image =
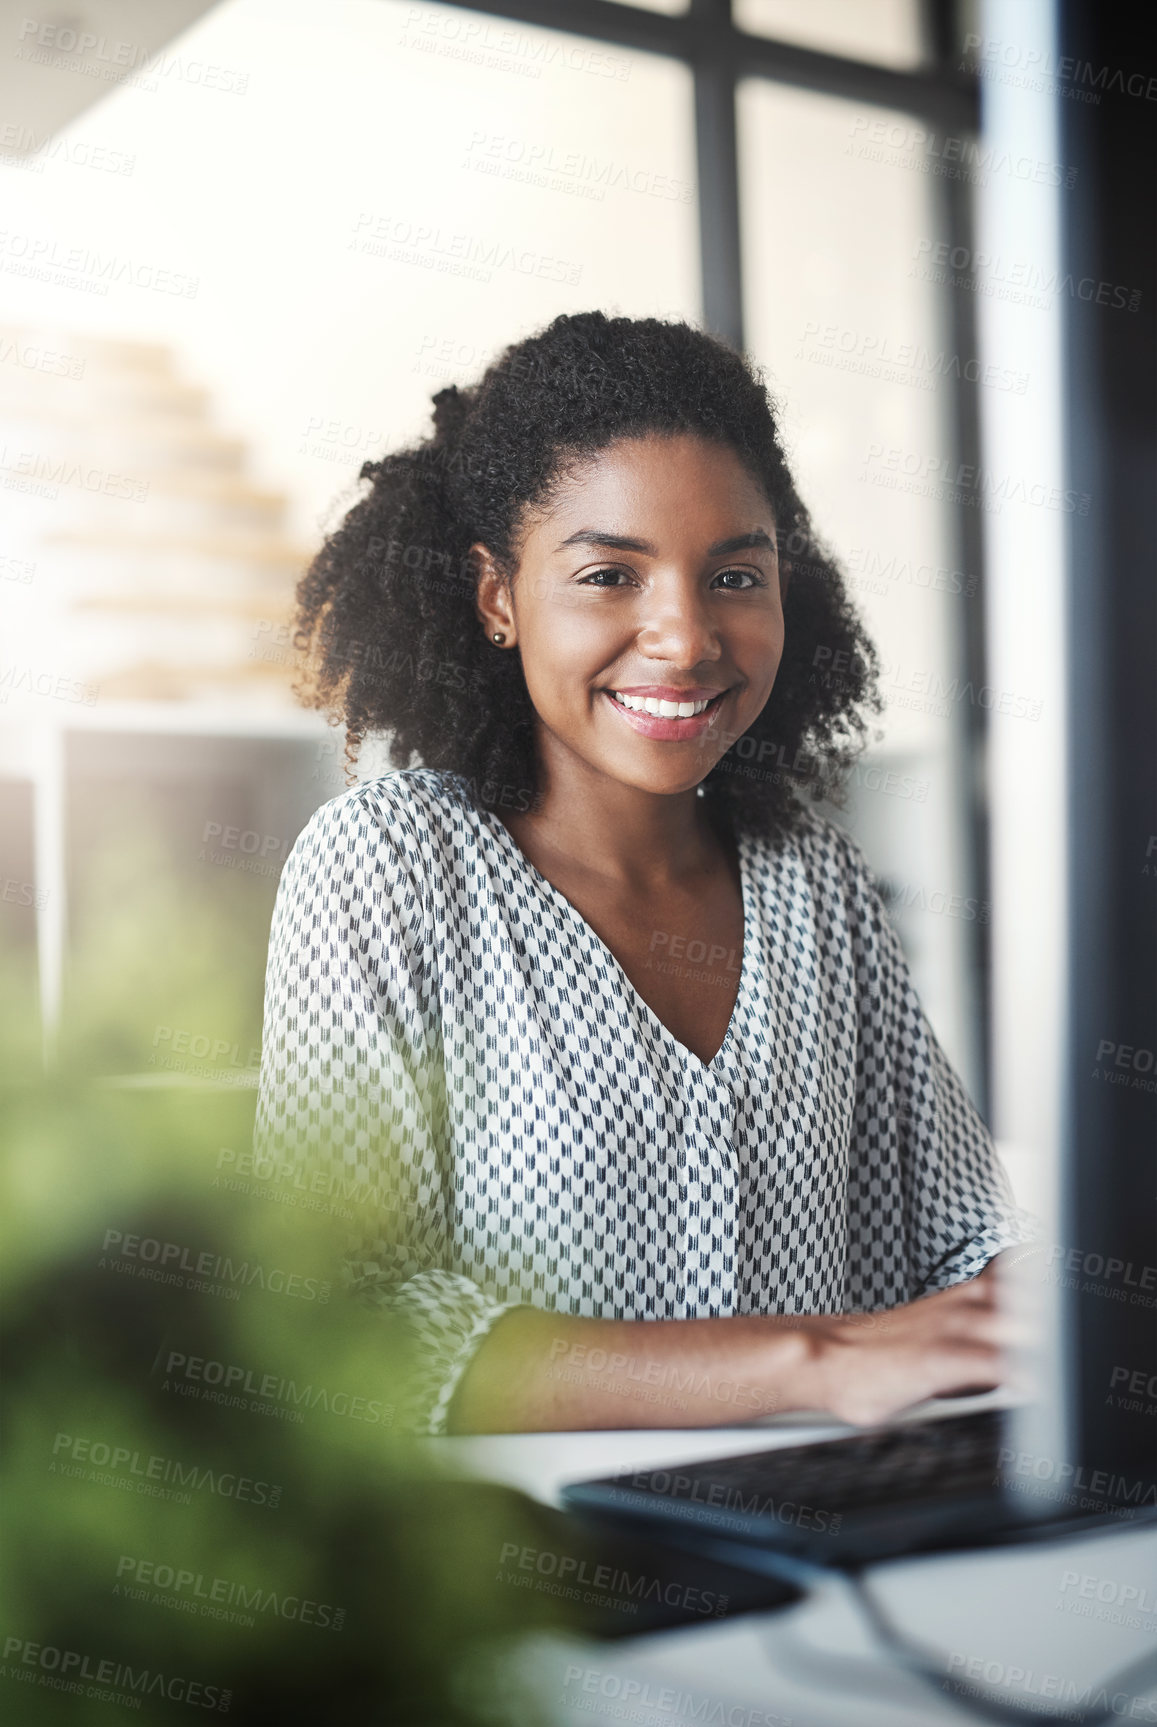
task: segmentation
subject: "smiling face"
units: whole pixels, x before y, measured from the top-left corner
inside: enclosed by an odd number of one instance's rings
[[[784,627],[773,515],[767,498],[732,449],[691,434],[650,435],[616,441],[574,471],[546,506],[524,522],[513,583],[507,588],[484,546],[474,548],[479,561],[478,612],[489,635],[503,631],[507,648],[518,645],[529,695],[538,718],[538,751],[552,785],[599,776],[658,795],[684,792],[698,785],[762,710],[773,687],[783,650]]]

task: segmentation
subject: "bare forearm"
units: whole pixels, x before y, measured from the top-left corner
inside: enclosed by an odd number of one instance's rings
[[[482,1344],[459,1385],[449,1416],[452,1432],[487,1432],[696,1427],[741,1423],[778,1410],[807,1407],[814,1318],[756,1316],[660,1321],[581,1319],[519,1308],[501,1317]]]
[[[803,1408],[824,1410],[857,1424],[881,1420],[914,1402],[1002,1383],[1005,1347],[1031,1342],[1031,1328],[1002,1310],[997,1300],[999,1268],[995,1260],[978,1277],[884,1313],[830,1315],[763,1315],[659,1321],[580,1319],[520,1307],[502,1315],[478,1351],[456,1391],[448,1425],[456,1433],[713,1426],[746,1422],[758,1415]]]

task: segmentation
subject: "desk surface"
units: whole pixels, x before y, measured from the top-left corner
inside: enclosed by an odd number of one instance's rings
[[[528,1433],[443,1438],[429,1442],[436,1456],[464,1472],[515,1487],[548,1505],[560,1506],[562,1485],[577,1480],[609,1475],[629,1466],[632,1471],[683,1465],[693,1461],[835,1438],[857,1430],[824,1415],[796,1412],[759,1418],[741,1426],[709,1428]],[[1012,1400],[1003,1392],[963,1399],[931,1400],[908,1411],[903,1419],[916,1420],[968,1410],[1007,1406]]]
[[[1123,1529],[1015,1548],[906,1559],[873,1567],[868,1580],[873,1593],[905,1634],[938,1653],[957,1691],[954,1703],[907,1675],[878,1653],[841,1579],[788,1609],[607,1643],[576,1639],[534,1637],[505,1656],[493,1681],[506,1695],[525,1687],[528,1717],[571,1727],[590,1717],[662,1727],[686,1721],[733,1727],[930,1727],[963,1720],[969,1685],[992,1690],[1006,1705],[1041,1712],[1087,1707],[1118,1670],[1157,1648],[1157,1533]],[[700,1459],[839,1436],[848,1428],[807,1414],[771,1417],[737,1428],[455,1437],[428,1442],[436,1457],[478,1478],[514,1486],[546,1504],[557,1505],[563,1483],[631,1468],[668,1467]],[[1156,1685],[1119,1688],[1103,1700],[1119,1720],[1157,1723]],[[911,1420],[1009,1401],[998,1392],[991,1397],[933,1402],[911,1412]]]

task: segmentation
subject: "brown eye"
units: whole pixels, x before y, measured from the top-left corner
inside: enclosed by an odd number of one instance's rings
[[[615,578],[621,577],[628,577],[628,572],[618,568],[608,567],[588,574],[580,579],[580,585],[591,585],[605,587],[621,585]],[[599,578],[612,578],[604,581]]]
[[[723,584],[724,578],[731,577],[743,578],[743,585],[727,583],[731,591],[742,591],[746,588],[767,586],[766,580],[750,569],[742,568],[731,568],[717,573],[712,585]]]

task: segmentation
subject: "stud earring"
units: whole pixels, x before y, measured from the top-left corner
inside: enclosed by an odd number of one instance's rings
[[[504,643],[506,639],[505,633],[498,631],[493,633],[492,639],[495,643],[500,645]]]

